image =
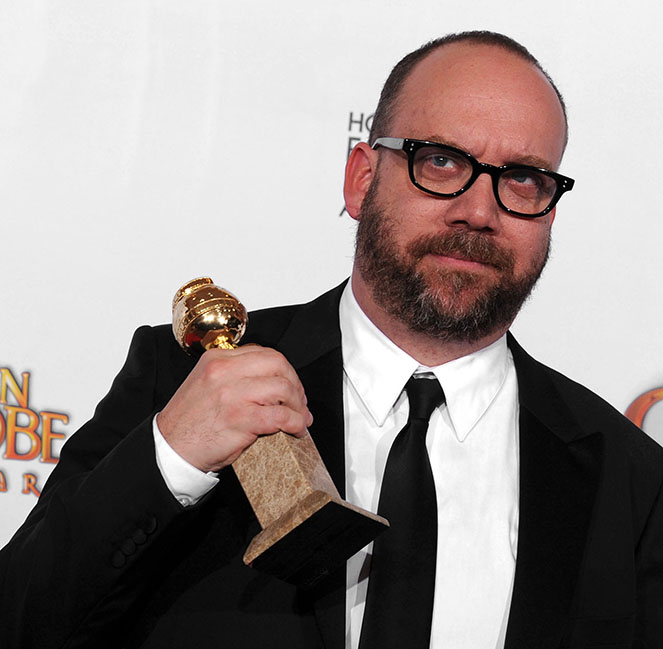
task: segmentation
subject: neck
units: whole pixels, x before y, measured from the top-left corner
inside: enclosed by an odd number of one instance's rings
[[[434,367],[468,355],[490,345],[501,337],[507,331],[509,324],[477,340],[471,342],[460,340],[442,340],[429,335],[411,330],[406,323],[390,314],[375,302],[371,289],[360,277],[359,272],[355,269],[351,281],[353,293],[361,309],[377,328],[393,342],[421,364],[430,367]]]

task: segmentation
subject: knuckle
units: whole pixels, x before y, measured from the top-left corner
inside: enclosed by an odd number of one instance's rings
[[[216,383],[226,374],[226,367],[225,360],[221,358],[214,358],[207,361],[201,368],[201,378],[207,382]]]
[[[277,429],[281,430],[288,427],[289,420],[289,416],[286,408],[281,406],[277,406],[273,408],[272,417],[272,421]]]
[[[282,353],[274,349],[270,348],[266,348],[265,360],[268,361],[274,372],[280,372],[288,371],[290,367],[290,363],[288,361]]]
[[[282,353],[275,349],[270,347],[265,347],[263,348],[262,348],[265,355],[266,356],[275,359],[281,359],[285,360],[285,358]]]
[[[272,379],[272,384],[276,392],[279,397],[286,397],[292,390],[292,386],[289,380],[282,376],[277,376]]]

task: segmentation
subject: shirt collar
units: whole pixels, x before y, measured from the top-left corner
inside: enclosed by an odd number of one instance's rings
[[[498,394],[506,378],[510,356],[504,336],[485,348],[466,356],[433,368],[425,368],[395,344],[376,327],[359,307],[348,282],[340,301],[340,323],[344,372],[377,425],[382,426],[401,393],[406,382],[417,369],[432,371],[438,379],[444,391],[451,424],[459,441],[464,441]]]

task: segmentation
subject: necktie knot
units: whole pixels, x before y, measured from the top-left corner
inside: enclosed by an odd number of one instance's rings
[[[444,393],[440,384],[437,378],[416,378],[413,376],[408,381],[405,387],[409,402],[410,410],[408,421],[415,419],[429,421],[432,412],[445,401]]]

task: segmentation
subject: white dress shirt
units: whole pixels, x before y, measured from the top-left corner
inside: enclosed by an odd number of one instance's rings
[[[190,506],[196,503],[219,482],[216,472],[205,473],[192,465],[179,455],[167,442],[162,435],[158,427],[156,415],[153,419],[153,433],[155,445],[155,451],[157,464],[168,488],[181,505],[185,507]]]
[[[381,481],[391,444],[408,419],[408,403],[403,386],[415,371],[433,371],[445,393],[446,401],[431,417],[426,441],[436,487],[438,507],[438,547],[431,647],[449,649],[503,649],[515,567],[518,525],[518,408],[515,368],[504,337],[480,351],[438,367],[424,368],[381,333],[361,311],[348,284],[341,298],[340,315],[344,372],[343,385],[346,461],[346,500],[376,513]],[[184,507],[195,503],[219,482],[214,473],[205,474],[186,462],[166,443],[154,418],[153,429],[157,462],[168,488]],[[366,595],[372,544],[348,560],[346,603],[346,648],[354,649],[358,647]]]
[[[424,368],[379,331],[362,312],[348,285],[342,296],[340,310],[344,375],[344,400],[347,500],[371,511],[377,511],[382,476],[391,444],[408,419],[408,401],[403,387],[414,371],[431,370],[445,391],[446,403],[432,414],[427,437],[427,445],[436,487],[438,510],[438,546],[431,646],[447,649],[499,649],[503,648],[515,567],[518,525],[518,407],[516,373],[505,337],[478,352],[434,368]],[[367,589],[371,546],[366,547],[347,562],[346,649],[357,649]]]

